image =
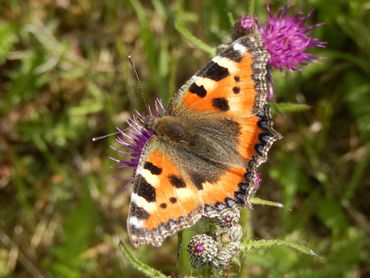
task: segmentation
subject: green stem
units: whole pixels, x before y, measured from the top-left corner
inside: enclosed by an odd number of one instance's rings
[[[242,226],[244,231],[242,241],[244,242],[252,239],[253,238],[253,234],[252,215],[252,211],[247,209],[242,209],[241,212],[241,224]]]
[[[204,267],[203,273],[203,277],[206,278],[210,278],[212,274],[212,267],[210,265],[206,265],[208,266]]]
[[[241,224],[243,231],[243,236],[241,241],[242,243],[250,241],[253,237],[252,213],[252,211],[247,209],[242,209],[241,212]],[[238,277],[242,278],[246,278],[249,277],[249,274],[247,266],[245,262],[246,261],[245,254],[242,254],[241,259],[241,266],[240,271]]]
[[[190,257],[188,252],[187,249],[188,244],[193,234],[194,233],[190,230],[183,230],[178,233],[178,247],[177,245],[178,251],[178,260],[179,268],[181,272],[184,276],[189,275],[190,275],[191,270]]]
[[[250,16],[254,16],[255,14],[255,0],[250,0],[249,3],[250,1],[249,5],[248,14]]]

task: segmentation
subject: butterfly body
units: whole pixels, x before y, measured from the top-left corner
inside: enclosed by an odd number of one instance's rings
[[[266,97],[269,84],[267,67],[268,55],[262,44],[259,33],[255,31],[234,41],[193,77],[176,93],[169,105],[166,115],[158,118],[150,116],[144,120],[144,127],[154,134],[146,144],[141,154],[139,164],[135,173],[134,190],[131,196],[130,212],[128,219],[128,229],[130,238],[135,247],[146,243],[159,247],[165,238],[183,229],[191,226],[203,216],[210,217],[218,216],[224,209],[245,205],[247,193],[253,191],[254,186],[255,168],[267,159],[267,153],[273,142],[279,138],[279,134],[272,128],[272,121]]]

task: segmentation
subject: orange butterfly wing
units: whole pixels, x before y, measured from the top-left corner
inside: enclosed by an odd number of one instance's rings
[[[131,242],[136,246],[144,244],[150,244],[154,246],[160,246],[163,240],[176,232],[192,225],[202,216],[202,201],[197,190],[188,179],[184,178],[174,162],[168,156],[159,142],[153,137],[147,146],[150,150],[146,149],[144,154],[143,161],[137,168],[135,179],[135,186],[134,191],[131,196],[130,211],[127,224]]]

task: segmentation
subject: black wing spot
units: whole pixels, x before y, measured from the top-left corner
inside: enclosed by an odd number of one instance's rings
[[[203,188],[202,182],[203,184],[206,180],[201,176],[197,174],[191,174],[191,180],[198,190],[202,190]]]
[[[239,82],[240,80],[240,76],[236,76],[238,75],[234,76],[234,78],[235,82]]]
[[[133,202],[131,204],[131,214],[141,220],[143,220],[148,219],[150,215],[144,208],[140,207]]]
[[[140,175],[138,175],[136,186],[136,190],[135,193],[140,196],[144,198],[147,202],[155,202],[156,198],[156,191],[154,187],[146,181],[144,177]]]
[[[152,173],[150,174],[156,175],[160,175],[162,171],[162,169],[156,166],[150,162],[145,162],[144,167],[144,169],[148,170]]]
[[[193,93],[197,95],[201,98],[204,98],[207,94],[207,92],[203,85],[199,86],[195,83],[193,83],[189,88],[189,92]]]
[[[200,72],[199,76],[200,76],[211,79],[215,81],[218,81],[223,79],[229,75],[229,72],[227,68],[223,67],[212,61]]]
[[[170,197],[169,201],[173,204],[177,202],[177,199],[174,197]]]
[[[241,87],[233,87],[233,89],[232,89],[234,94],[239,94],[241,89],[239,88]]]
[[[212,102],[212,105],[216,108],[221,111],[228,111],[230,108],[228,104],[228,103],[227,99],[223,98],[214,98]]]
[[[184,181],[181,177],[178,177],[174,175],[169,175],[168,177],[171,184],[177,188],[185,188],[186,186],[185,182]]]
[[[167,208],[167,204],[166,203],[162,203],[161,202],[160,207],[163,209]]]
[[[234,50],[233,47],[230,47],[220,54],[220,56],[225,57],[231,60],[240,63],[242,59],[242,56],[238,50]]]

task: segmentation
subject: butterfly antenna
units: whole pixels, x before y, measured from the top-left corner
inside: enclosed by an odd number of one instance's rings
[[[135,77],[137,80],[139,86],[140,92],[142,96],[145,106],[148,107],[146,99],[143,91],[143,87],[137,71],[135,66],[131,58],[131,54],[130,56],[129,54],[128,59],[132,67],[132,69],[135,75]]]
[[[92,139],[93,142],[103,139],[104,139],[113,135],[115,135],[119,133],[118,131],[113,133],[107,134],[102,136],[94,137]]]

